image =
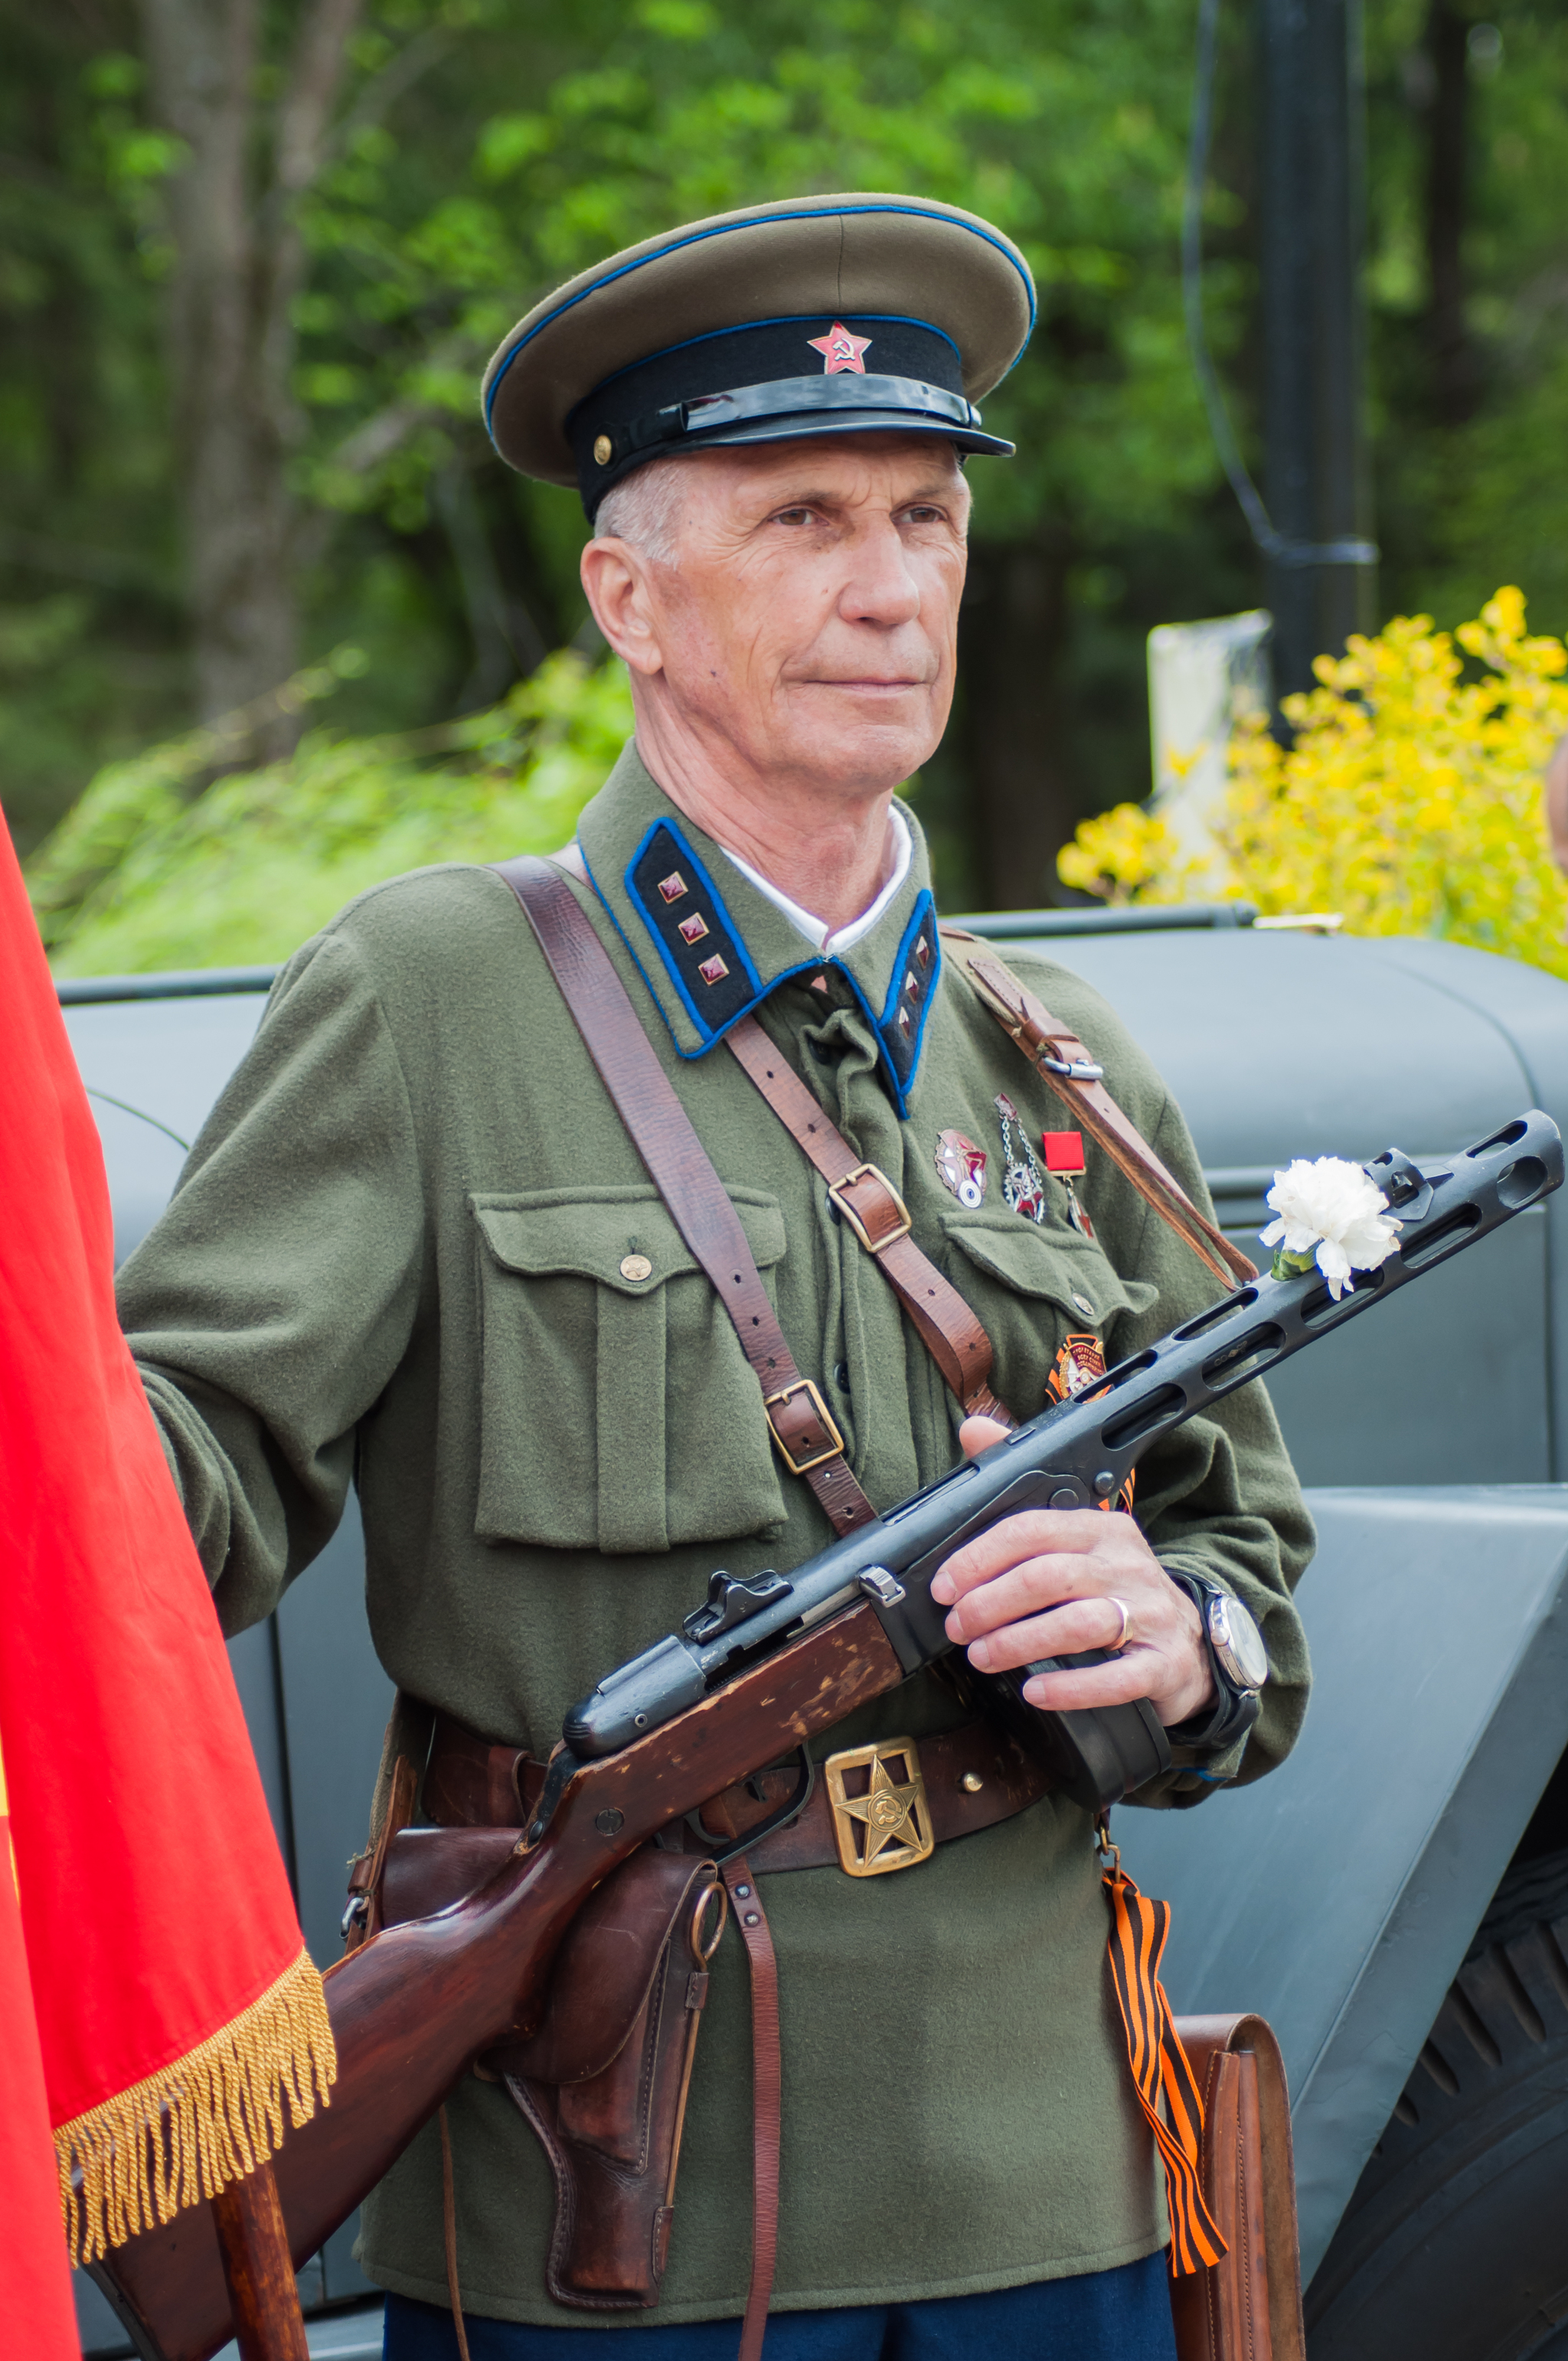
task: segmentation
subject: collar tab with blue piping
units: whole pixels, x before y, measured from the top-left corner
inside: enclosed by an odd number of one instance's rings
[[[780,984],[828,972],[839,979],[877,1037],[883,1078],[901,1118],[916,1083],[926,1027],[938,992],[942,961],[927,851],[912,812],[900,806],[911,840],[910,869],[873,928],[842,951],[817,951],[783,913],[659,789],[629,743],[606,785],[580,816],[577,840],[590,884],[633,960],[683,1059],[702,1059],[743,1016],[756,1012]]]

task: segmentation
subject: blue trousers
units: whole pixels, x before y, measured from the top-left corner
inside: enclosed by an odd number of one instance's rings
[[[1166,2257],[1160,2254],[1115,2269],[985,2293],[890,2306],[776,2312],[770,2317],[764,2343],[765,2361],[1176,2361]],[[682,2325],[537,2327],[466,2314],[471,2361],[735,2361],[740,2330],[738,2318]],[[446,2310],[389,2294],[386,2308],[384,2361],[459,2361],[452,2317]]]

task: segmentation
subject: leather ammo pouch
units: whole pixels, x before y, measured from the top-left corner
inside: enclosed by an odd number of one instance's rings
[[[574,1921],[557,1955],[543,2017],[531,2037],[488,2052],[476,2069],[483,2079],[500,2081],[541,2139],[552,2166],[557,2200],[546,2273],[549,2293],[562,2304],[605,2310],[636,2309],[657,2303],[668,2248],[680,2142],[698,2026],[708,1990],[707,1965],[723,1929],[728,1900],[711,1861],[647,1845],[606,1879]],[[521,1836],[517,1828],[405,1829],[388,1845],[381,1896],[382,1924],[431,1915],[472,1892],[498,1872]]]

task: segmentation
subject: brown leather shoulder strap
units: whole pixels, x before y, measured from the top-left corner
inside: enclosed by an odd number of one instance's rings
[[[940,936],[989,1013],[1002,1025],[1036,1071],[1133,1183],[1158,1216],[1181,1235],[1213,1275],[1233,1288],[1257,1277],[1256,1268],[1197,1206],[1103,1087],[1102,1070],[1070,1027],[1056,1017],[983,942],[959,929],[942,927]]]
[[[861,1160],[786,1058],[776,1049],[756,1019],[747,1016],[727,1035],[727,1045],[780,1120],[825,1180],[839,1211],[896,1293],[949,1389],[969,1415],[985,1415],[1011,1427],[1016,1422],[990,1387],[992,1344],[977,1314],[925,1255],[909,1233],[908,1211],[894,1184],[880,1170]]]
[[[495,866],[525,914],[609,1094],[675,1224],[722,1302],[762,1389],[770,1429],[786,1466],[807,1480],[838,1533],[842,1534],[870,1522],[877,1513],[847,1463],[841,1436],[816,1385],[800,1373],[780,1327],[735,1209],[652,1046],[610,960],[565,879],[546,862],[525,856]]]

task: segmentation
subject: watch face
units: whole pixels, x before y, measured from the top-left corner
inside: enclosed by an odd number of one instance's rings
[[[1209,1630],[1215,1654],[1228,1677],[1240,1688],[1258,1689],[1267,1681],[1268,1666],[1266,1649],[1255,1621],[1244,1605],[1228,1596],[1212,1596],[1210,1601]]]

